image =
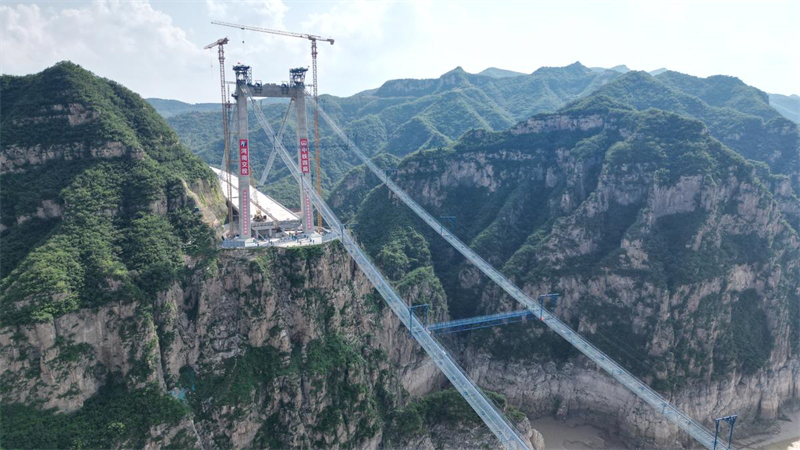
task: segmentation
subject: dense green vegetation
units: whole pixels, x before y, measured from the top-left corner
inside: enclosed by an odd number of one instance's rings
[[[110,300],[137,300],[163,289],[180,275],[185,254],[195,255],[210,248],[213,233],[193,210],[185,194],[186,184],[213,183],[213,174],[181,145],[176,136],[150,106],[135,94],[113,82],[98,78],[72,63],[60,63],[41,73],[24,77],[2,76],[4,107],[2,131],[3,147],[56,146],[77,148],[73,160],[48,162],[25,168],[24,172],[6,173],[1,176],[3,224],[8,228],[0,234],[4,254],[0,285],[0,309],[4,325],[53,320],[57,316],[83,307],[100,305]],[[80,125],[70,125],[66,117],[53,112],[53,105],[85,111],[98,117]],[[18,218],[33,215],[46,199],[61,211],[61,218],[37,219],[17,223]],[[111,142],[120,142],[124,147],[122,154],[109,158],[94,158],[89,152]],[[169,211],[165,214],[153,214],[156,204]]]
[[[651,200],[654,189],[670,189],[687,176],[699,176],[703,190],[730,182],[758,197],[760,211],[773,211],[773,170],[789,176],[797,156],[797,129],[769,108],[762,93],[726,76],[702,80],[666,72],[655,78],[641,73],[603,73],[576,64],[563,68],[544,68],[529,76],[470,75],[458,68],[435,80],[398,80],[345,100],[326,96],[324,106],[383,168],[401,167],[394,177],[436,216],[456,216],[446,227],[521,285],[554,291],[589,284],[618,283],[651,294],[626,305],[619,290],[608,286],[603,294],[582,296],[556,310],[574,329],[582,328],[595,344],[660,390],[670,391],[707,376],[723,377],[734,369],[750,375],[767,366],[776,341],[771,314],[789,312],[791,340],[800,335],[800,315],[793,259],[778,247],[797,238],[790,228],[775,238],[740,221],[737,201],[718,207],[653,216]],[[141,315],[152,318],[150,304],[158,293],[188,275],[187,258],[212,256],[212,234],[186,195],[186,187],[214,181],[202,162],[191,155],[149,105],[123,87],[64,62],[38,75],[2,78],[2,146],[66,148],[68,159],[28,166],[0,178],[2,218],[0,277],[0,319],[5,327],[52,321],[62,314],[115,301],[140,301]],[[29,405],[3,405],[3,448],[142,447],[150,425],[175,424],[190,411],[199,421],[242,416],[254,405],[284,404],[275,394],[289,384],[331,401],[309,424],[309,435],[333,436],[340,425],[359,430],[351,442],[336,442],[348,448],[376,435],[385,421],[387,442],[399,443],[440,423],[477,425],[479,419],[454,390],[439,391],[396,410],[395,393],[387,392],[386,354],[331,330],[335,309],[297,273],[286,273],[292,293],[305,296],[325,333],[285,352],[269,346],[251,347],[217,365],[184,366],[176,386],[185,389],[188,407],[161,395],[154,386],[135,391],[114,379],[78,411],[67,415]],[[491,312],[503,297],[385,189],[333,138],[322,139],[326,170],[323,181],[338,212],[353,223],[358,240],[409,303],[429,303],[435,321]],[[537,321],[463,334],[463,341],[501,360],[541,363],[571,361],[579,352]],[[689,308],[687,292],[728,274],[734,264],[748,264],[760,275],[777,264],[788,274],[765,299],[749,288],[725,302],[718,292],[705,296],[689,320],[681,316]],[[189,146],[209,163],[218,164],[221,154],[218,110],[175,115],[169,120]],[[288,412],[263,417],[253,445],[260,448],[289,446]],[[560,128],[538,133],[497,132],[534,113],[554,110],[571,101],[557,113]],[[649,354],[658,314],[657,298],[670,304],[664,329],[675,337],[670,351],[656,358]],[[289,206],[297,205],[297,185],[278,163],[267,191]],[[143,381],[153,369],[145,362],[157,344],[175,339],[158,328],[159,338],[146,343],[143,359],[134,361],[129,379]],[[324,253],[320,246],[285,251],[288,266],[313,263]],[[75,363],[90,349],[62,340],[56,342],[61,360]],[[271,150],[260,132],[252,133],[256,172]],[[125,150],[115,157],[91,157],[91,150],[118,141]],[[92,120],[72,126],[65,115],[80,104]],[[286,105],[266,105],[267,116],[277,127]],[[695,342],[699,328],[720,331],[716,342]],[[56,216],[36,217],[44,199],[53,203]],[[265,252],[252,262],[254,268],[270,267],[272,254]],[[636,268],[623,245],[644,253]],[[513,417],[520,417],[500,396],[489,395]],[[456,164],[463,178],[441,176]],[[569,126],[588,117],[595,127]],[[294,146],[293,129],[287,130],[286,146]],[[160,104],[169,111],[181,111],[182,105]],[[555,116],[540,113],[533,118],[545,122]],[[763,161],[754,167],[744,157]],[[226,447],[223,435],[213,445]],[[194,321],[197,308],[186,313]]]
[[[100,147],[110,142],[120,142],[131,150],[136,149],[144,150],[149,157],[160,163],[169,165],[170,172],[187,180],[207,179],[211,176],[198,159],[194,158],[180,143],[176,135],[157,114],[154,109],[136,94],[112,81],[100,78],[70,62],[62,62],[39,73],[22,77],[3,75],[0,82],[3,98],[3,112],[0,138],[3,148],[14,146],[22,147],[63,145],[78,154],[94,147]],[[81,124],[71,125],[67,117],[73,105],[79,114],[85,114],[88,120]]]
[[[775,339],[770,331],[766,314],[760,305],[761,301],[753,288],[741,293],[732,305],[730,325],[725,331],[724,342],[729,345],[719,347],[714,356],[715,370],[724,372],[735,367],[740,368],[744,374],[753,374],[768,362]]]
[[[182,368],[178,386],[186,390],[186,399],[199,420],[211,420],[225,408],[240,414],[253,405],[270,405],[276,392],[283,384],[306,383],[313,389],[308,395],[323,394],[331,402],[318,417],[302,417],[303,421],[315,423],[312,431],[332,436],[337,426],[350,417],[364,417],[353,443],[375,435],[380,424],[379,405],[392,400],[381,398],[381,392],[372,390],[356,377],[360,370],[375,371],[378,363],[386,358],[385,353],[365,347],[359,347],[336,332],[311,341],[304,348],[298,343],[290,354],[284,354],[272,347],[249,347],[243,355],[225,360],[223,370],[216,372],[204,367],[199,374],[189,366]],[[283,426],[293,416],[285,411],[293,406],[279,399],[284,411],[268,418],[263,423],[253,444],[265,448],[285,448],[292,437]],[[221,446],[230,445],[219,440]],[[386,375],[376,373],[380,378]]]
[[[655,77],[643,72],[631,72],[604,86],[592,95],[603,95],[640,110],[655,108],[698,119],[705,125],[714,137],[746,158],[767,163],[775,173],[796,173],[800,157],[797,150],[800,143],[800,134],[796,125],[769,106],[769,100],[766,94],[744,84],[736,78],[719,76],[702,79],[668,71]]]
[[[432,80],[390,80],[379,88],[344,98],[322,95],[320,104],[366,154],[374,155],[382,152],[401,157],[420,149],[449,145],[470,129],[505,130],[515,122],[536,113],[553,111],[570,101],[593,91],[603,83],[618,76],[617,72],[596,72],[577,63],[561,68],[543,68],[529,75],[518,77],[496,77],[489,74],[469,74],[458,68]],[[184,113],[175,115],[175,107],[157,100],[155,104],[188,147],[210,164],[219,165],[222,160],[221,120],[217,111],[203,111],[199,108],[190,108]],[[323,191],[331,190],[359,162],[322,122],[321,127],[321,142],[323,166]],[[299,207],[296,184],[278,160],[264,191],[290,207]],[[251,152],[255,173],[261,173],[271,148],[252,114],[250,120]],[[276,129],[280,126],[286,107],[285,103],[264,103],[264,114]],[[283,141],[287,148],[296,148],[293,114],[288,122]]]
[[[448,388],[411,401],[402,409],[393,414],[386,433],[388,441],[398,445],[428,431],[435,426],[441,424],[475,426],[481,424],[481,419],[458,392],[453,388]],[[489,391],[484,391],[488,398],[502,411],[515,421],[523,419],[525,415],[515,408],[508,405],[505,396]]]
[[[379,179],[362,164],[353,168],[340,180],[332,190],[328,198],[328,203],[333,209],[337,216],[343,223],[347,223],[356,213],[359,207],[367,195],[373,188],[379,184]],[[381,168],[385,169],[392,169],[396,167],[399,159],[390,154],[382,153],[373,158],[373,162]]]
[[[583,284],[594,277],[619,276],[635,284],[637,292],[651,287],[683,298],[687,289],[727,275],[737,263],[760,269],[770,266],[781,250],[750,222],[716,235],[720,221],[740,220],[738,201],[732,200],[711,211],[700,207],[701,195],[689,200],[696,205],[691,212],[667,213],[652,219],[652,189],[673,190],[679,181],[696,176],[704,193],[734,180],[759,198],[759,208],[768,209],[773,197],[767,189],[784,180],[770,170],[796,158],[798,151],[790,142],[798,134],[795,126],[784,128],[783,156],[752,163],[715,138],[725,125],[739,126],[740,119],[762,125],[737,131],[740,141],[770,139],[768,122],[783,120],[764,103],[764,94],[729,78],[712,78],[699,84],[673,75],[672,86],[644,73],[625,74],[587,97],[567,105],[555,115],[540,114],[531,119],[544,123],[588,120],[600,125],[584,129],[567,127],[535,133],[469,131],[450,147],[419,150],[400,162],[399,181],[436,216],[457,215],[457,224],[443,224],[490,262],[526,285],[558,287],[562,282]],[[739,301],[732,305],[706,303],[690,322],[670,318],[668,324],[676,337],[670,352],[652,358],[648,345],[656,329],[655,316],[636,326],[631,323],[632,311],[618,302],[622,293],[608,290],[601,296],[582,296],[569,312],[572,327],[592,323],[591,341],[662,391],[676,390],[695,380],[711,377],[712,356],[716,373],[729,373],[733,369],[752,374],[768,363],[775,334],[762,326],[768,314],[767,306]],[[394,280],[429,263],[444,289],[451,314],[456,318],[484,313],[503,296],[481,277],[474,279],[468,264],[380,186],[367,195],[357,215],[359,241]],[[499,359],[567,361],[576,354],[558,338],[536,325],[522,324],[471,333],[470,341]],[[728,312],[725,322],[742,333],[738,336],[759,335],[734,353],[734,334],[722,333],[717,344],[698,344],[691,337],[698,326],[708,326]],[[633,270],[630,256],[621,247],[625,240],[637,242],[646,255],[646,262]],[[790,276],[782,294],[772,300],[779,310],[791,311],[790,294],[795,278]],[[463,174],[470,169],[479,183],[493,183],[494,189],[475,186],[473,181],[453,181],[453,166]],[[739,320],[748,313],[756,321],[746,327]],[[430,261],[414,257],[422,251],[430,254]],[[672,312],[678,317],[686,302]],[[791,171],[791,164],[777,169]],[[747,158],[755,155],[748,146]]]
[[[112,377],[96,395],[87,400],[82,408],[73,413],[66,414],[22,404],[4,404],[0,410],[0,426],[3,448],[42,449],[115,448],[119,446],[133,448],[143,447],[151,426],[162,424],[176,425],[189,412],[187,407],[169,396],[161,393],[156,385],[137,390],[129,390],[119,378]]]
[[[692,76],[673,71],[667,71],[657,75],[657,79],[663,83],[675,89],[698,98],[705,102],[710,106],[735,109],[740,112],[761,117],[766,120],[779,117],[779,112],[770,107],[770,102],[767,94],[757,89],[747,85],[738,78],[729,76],[719,75],[702,78]]]
[[[0,283],[4,324],[44,321],[84,306],[95,306],[112,299],[140,299],[145,292],[152,294],[161,289],[177,277],[183,264],[183,253],[191,253],[210,246],[212,237],[210,228],[202,224],[199,216],[186,207],[175,209],[167,216],[149,214],[149,204],[164,195],[167,202],[180,203],[183,193],[182,180],[166,175],[166,171],[151,160],[124,159],[86,164],[72,182],[62,190],[59,199],[64,205],[64,218],[37,247],[17,250],[25,255],[18,264]],[[27,305],[19,309],[16,304],[24,300]],[[15,195],[8,197],[13,204]]]

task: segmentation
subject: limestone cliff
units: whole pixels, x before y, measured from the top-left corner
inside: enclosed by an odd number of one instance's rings
[[[0,299],[0,441],[8,448],[374,448],[393,445],[426,446],[448,433],[458,437],[461,427],[471,426],[469,440],[448,440],[458,446],[498,445],[460,396],[449,402],[459,420],[443,423],[430,414],[410,434],[396,432],[407,402],[440,389],[445,381],[338,244],[297,249],[217,250],[215,234],[225,207],[212,172],[180,143],[175,134],[138,95],[109,80],[102,79],[66,61],[33,76],[0,78],[3,102],[0,157],[1,224]],[[396,288],[409,300],[428,299],[437,318],[449,317],[441,286],[427,267],[411,271],[403,264]],[[527,438],[535,435],[524,415],[515,415]]]
[[[137,442],[149,449],[171,446],[202,448],[284,448],[288,447],[377,448],[393,442],[414,448],[430,448],[438,441],[457,448],[498,447],[498,443],[455,392],[454,407],[466,419],[443,423],[430,416],[430,424],[407,435],[396,434],[394,420],[410,399],[437,390],[444,381],[436,366],[428,360],[337,242],[325,246],[291,250],[225,251],[191,268],[191,276],[159,293],[152,305],[122,301],[69,313],[47,323],[3,327],[0,331],[0,358],[6,403],[38,404],[64,412],[77,412],[102,391],[112,377],[127,383],[132,390],[150,387],[171,394],[189,407],[176,421],[151,425],[145,442],[134,436],[120,443],[130,445]],[[515,414],[521,429],[531,437],[535,434],[524,415]],[[416,293],[424,296],[424,285],[415,285]]]
[[[451,230],[533,295],[551,292],[561,293],[555,314],[698,420],[711,427],[713,417],[738,412],[737,434],[757,431],[780,415],[780,409],[800,394],[800,244],[792,215],[800,205],[786,177],[770,175],[766,166],[748,162],[715,140],[700,122],[657,111],[638,112],[600,99],[582,109],[533,117],[505,133],[471,132],[451,149],[418,153],[402,162],[397,176],[401,186],[435,215],[458,217]],[[469,355],[468,370],[481,385],[498,390],[529,415],[584,416],[617,432],[635,446],[689,446],[690,439],[540,324],[519,324],[476,332],[463,341]],[[429,231],[422,231],[432,256],[431,263],[446,292],[449,310],[460,317],[522,308],[489,283]],[[392,237],[405,229],[425,230],[422,224],[406,218],[404,210],[380,187],[369,195],[357,217],[361,239],[372,240],[370,211],[381,211],[381,219],[392,218],[384,232]]]

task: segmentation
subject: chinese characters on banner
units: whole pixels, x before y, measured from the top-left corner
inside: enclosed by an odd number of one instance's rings
[[[239,146],[240,171],[240,175],[245,176],[249,176],[249,154],[248,139],[240,139]]]
[[[301,172],[304,174],[310,173],[310,167],[309,152],[308,139],[300,139],[299,150],[300,148],[300,164]],[[305,210],[305,219],[306,229],[310,229],[312,225],[312,209],[309,196],[306,192],[304,196]]]
[[[308,139],[300,139],[300,157],[301,173],[310,173],[309,152]]]
[[[249,189],[241,189],[242,201],[241,205],[242,213],[240,216],[242,221],[242,225],[243,235],[240,236],[240,238],[246,239],[250,237],[250,231],[249,196]]]
[[[307,193],[305,196],[305,206],[306,204],[305,213],[305,220],[307,225],[307,229],[309,229],[312,225],[313,216],[312,213],[312,208],[309,195]]]

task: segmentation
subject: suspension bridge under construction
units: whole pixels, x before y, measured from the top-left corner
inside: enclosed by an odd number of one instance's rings
[[[735,415],[716,419],[716,431],[712,432],[699,422],[690,417],[567,325],[545,306],[542,297],[555,298],[551,293],[545,296],[531,296],[517,286],[427,212],[361,151],[331,117],[319,106],[316,95],[316,63],[314,59],[314,95],[306,92],[305,69],[292,69],[290,83],[272,84],[253,83],[251,67],[240,64],[234,67],[236,78],[234,94],[236,118],[236,152],[229,148],[230,138],[226,136],[225,167],[217,173],[231,210],[236,210],[238,219],[230,212],[230,232],[223,242],[225,248],[257,247],[261,237],[280,239],[281,232],[304,236],[310,245],[337,238],[397,317],[506,449],[529,449],[528,444],[501,410],[494,405],[445,349],[438,337],[442,334],[526,320],[540,321],[560,336],[659,414],[682,430],[702,446],[711,449],[732,449],[731,440],[718,440],[719,422],[724,421],[733,427]],[[417,312],[418,307],[410,307],[359,245],[354,236],[339,219],[311,182],[319,181],[319,168],[313,181],[306,117],[306,97],[311,99],[315,111],[353,154],[407,207],[473,265],[521,305],[522,310],[429,325]],[[297,215],[254,189],[251,177],[250,141],[247,118],[249,110],[253,112],[273,149],[265,170],[269,171],[277,154],[299,184],[301,211]],[[278,133],[266,118],[258,103],[258,98],[285,98],[291,100]],[[290,150],[282,143],[283,127],[294,107],[297,136],[297,147]],[[223,97],[225,93],[222,47],[227,41],[222,39],[206,48],[218,45],[220,50],[221,78]],[[229,110],[223,100],[224,131],[228,130]],[[314,208],[321,216],[315,228],[312,213]],[[323,39],[314,36],[313,55],[316,59],[316,38]],[[315,125],[315,136],[318,143],[318,127]],[[263,184],[266,177],[264,173],[259,184]]]

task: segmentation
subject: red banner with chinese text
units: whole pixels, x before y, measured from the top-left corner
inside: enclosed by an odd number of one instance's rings
[[[239,149],[240,171],[240,175],[245,176],[250,176],[249,163],[249,147],[247,139],[241,139],[239,143]]]
[[[301,173],[309,173],[310,169],[309,152],[308,139],[300,139],[300,157]]]

